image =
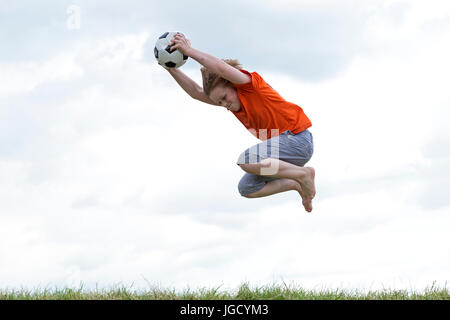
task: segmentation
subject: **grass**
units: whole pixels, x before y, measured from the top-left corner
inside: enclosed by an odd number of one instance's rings
[[[259,287],[251,287],[248,283],[244,283],[236,290],[230,292],[218,290],[221,288],[206,288],[195,290],[187,289],[181,292],[171,289],[152,288],[145,291],[122,287],[107,289],[85,290],[81,284],[79,288],[48,289],[22,290],[0,290],[0,300],[450,300],[450,292],[446,286],[438,287],[434,284],[422,291],[395,290],[387,289],[375,291],[365,291],[338,289],[307,290],[296,286],[288,286],[284,284],[275,284]]]

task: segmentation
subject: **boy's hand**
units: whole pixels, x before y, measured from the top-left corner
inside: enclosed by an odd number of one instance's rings
[[[166,67],[162,65],[158,62],[159,65],[165,69],[169,71],[169,68]]]
[[[169,44],[171,47],[171,51],[177,49],[183,54],[189,56],[189,50],[191,47],[190,41],[181,34],[179,33],[177,33],[174,37]]]

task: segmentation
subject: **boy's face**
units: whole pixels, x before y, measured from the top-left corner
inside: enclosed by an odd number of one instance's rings
[[[210,93],[210,99],[216,103],[228,109],[236,112],[240,110],[241,105],[238,97],[236,88],[231,85],[217,85]]]

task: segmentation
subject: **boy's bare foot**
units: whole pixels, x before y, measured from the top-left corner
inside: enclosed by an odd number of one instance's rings
[[[307,169],[309,169],[311,173],[312,189],[313,190],[312,194],[312,198],[314,198],[316,194],[315,181],[315,169],[312,167],[307,167]]]
[[[315,185],[315,172],[314,168],[310,167],[304,167],[304,175],[300,178],[295,180],[300,184],[302,191],[301,196],[302,194],[303,204],[305,208],[308,212],[312,211],[312,203],[311,205],[312,200],[315,196],[316,192]]]
[[[312,204],[311,200],[307,199],[300,184],[296,180],[296,188],[300,195],[302,199],[302,203],[304,207],[307,212],[311,212],[312,210]]]

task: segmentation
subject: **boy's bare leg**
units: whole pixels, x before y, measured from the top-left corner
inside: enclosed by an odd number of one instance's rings
[[[262,189],[256,192],[244,196],[250,198],[256,198],[269,196],[274,194],[283,192],[291,190],[297,190],[300,194],[301,188],[299,183],[294,180],[290,179],[279,179],[267,182]]]
[[[311,212],[312,208],[308,202],[304,200],[306,195],[304,195],[300,185],[297,181],[290,179],[284,178],[286,179],[279,179],[267,182],[261,190],[244,196],[250,198],[257,198],[269,196],[274,194],[283,192],[291,190],[296,190],[300,195],[302,199],[303,205],[306,211]]]
[[[248,173],[285,179],[291,179],[299,183],[302,191],[303,204],[306,210],[310,212],[312,209],[312,200],[316,193],[314,180],[315,178],[315,170],[311,167],[300,167],[278,159],[270,158],[261,161],[261,162],[253,164],[240,164],[241,168]]]

